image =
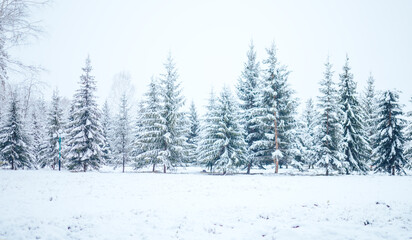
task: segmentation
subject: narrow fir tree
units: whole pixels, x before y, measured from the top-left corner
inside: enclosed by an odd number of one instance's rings
[[[349,62],[349,58],[347,56],[343,71],[340,75],[340,96],[339,103],[341,107],[343,115],[342,123],[343,133],[343,137],[342,142],[344,158],[343,159],[343,167],[345,171],[347,175],[353,171],[364,173],[367,169],[366,162],[367,155],[368,143],[365,139],[362,113],[359,102],[358,103],[356,92],[356,84],[353,79],[353,75],[350,71]]]
[[[402,117],[403,112],[399,103],[399,94],[395,91],[385,91],[382,96],[379,102],[379,114],[376,137],[377,141],[377,146],[373,152],[377,160],[373,165],[376,171],[382,171],[390,173],[392,175],[405,173],[403,168],[407,165],[407,161],[403,154],[404,154],[404,145],[405,139],[403,133],[406,121]]]
[[[82,170],[86,172],[88,168],[99,169],[100,165],[103,160],[103,154],[101,150],[102,142],[103,142],[102,129],[99,120],[101,115],[95,99],[94,93],[96,90],[96,83],[93,76],[90,74],[92,69],[89,57],[88,57],[84,68],[82,69],[84,73],[80,76],[80,87],[75,94],[70,118],[71,118],[69,133],[68,132],[67,141],[69,148],[67,156],[68,164],[68,168],[71,170]]]
[[[148,165],[152,165],[152,170],[154,173],[156,169],[156,165],[162,164],[162,153],[165,149],[164,145],[166,145],[164,136],[166,133],[166,121],[162,114],[162,108],[158,83],[153,77],[148,87],[148,90],[144,97],[145,97],[140,113],[136,126],[137,128],[135,148],[137,153],[136,162],[136,168],[142,167]]]
[[[255,53],[253,42],[251,42],[249,49],[247,53],[247,61],[244,65],[244,69],[238,81],[237,90],[237,95],[240,100],[240,105],[242,124],[244,126],[245,134],[244,138],[248,146],[247,151],[247,174],[249,174],[250,170],[253,165],[260,165],[260,164],[255,156],[255,152],[251,147],[255,141],[259,140],[261,134],[258,133],[258,125],[255,116],[256,110],[259,106],[259,63],[256,59],[256,51]]]
[[[31,110],[30,129],[31,141],[31,147],[33,155],[33,164],[36,168],[41,165],[42,161],[47,157],[45,154],[47,140],[47,132],[46,128],[47,122],[47,115],[43,114],[47,112],[46,109],[45,103],[43,99],[38,99]]]
[[[64,123],[63,118],[63,111],[60,104],[61,99],[59,95],[57,90],[54,90],[52,98],[51,107],[47,115],[47,139],[45,145],[44,153],[44,157],[41,162],[39,166],[43,168],[47,166],[55,169],[58,164],[59,158],[59,137],[63,137],[62,135]],[[60,159],[61,163],[64,159]]]
[[[180,110],[184,103],[184,99],[181,93],[182,91],[180,85],[178,82],[178,75],[171,55],[169,54],[168,58],[165,64],[164,63],[166,73],[161,75],[162,101],[163,110],[162,115],[165,121],[165,131],[163,143],[164,143],[163,150],[160,154],[164,169],[164,173],[166,173],[166,169],[182,164],[183,154],[186,140],[185,117],[184,112]]]
[[[120,163],[122,166],[122,172],[125,172],[125,165],[129,162],[131,150],[131,129],[129,117],[129,108],[127,100],[126,94],[123,94],[120,101],[119,112],[116,119],[114,131],[114,135],[115,137],[113,147],[114,151],[113,152],[113,157],[117,167]]]
[[[364,122],[366,137],[366,139],[370,148],[367,149],[367,166],[371,166],[373,162],[372,157],[372,147],[376,145],[373,137],[375,134],[377,122],[376,123],[377,115],[377,97],[374,84],[375,81],[371,73],[367,81],[367,86],[364,92],[362,99],[362,107],[364,114]]]
[[[260,106],[253,115],[257,117],[253,120],[259,123],[259,137],[257,134],[257,140],[252,144],[251,149],[256,152],[255,156],[262,162],[266,162],[275,161],[275,171],[277,174],[279,164],[287,165],[293,163],[295,147],[292,143],[295,141],[292,129],[297,125],[294,117],[296,110],[296,101],[292,96],[293,92],[290,88],[287,81],[289,73],[285,67],[280,65],[277,58],[274,44],[267,50],[268,58],[263,62],[266,66],[263,73],[262,88],[260,95]]]
[[[197,154],[196,150],[198,146],[200,125],[196,108],[194,102],[192,101],[189,112],[188,116],[188,120],[189,124],[188,125],[189,129],[188,130],[188,134],[186,142],[187,149],[188,163],[192,163],[190,164],[196,163],[197,158]]]
[[[24,130],[23,123],[21,119],[19,103],[16,92],[14,92],[11,97],[10,101],[10,105],[1,130],[0,138],[0,142],[2,158],[10,165],[11,169],[17,170],[19,168],[31,168],[33,165],[33,159],[32,155],[30,151],[29,139]]]
[[[326,171],[326,175],[329,175],[330,170],[340,170],[342,165],[340,160],[339,147],[339,136],[341,132],[338,115],[337,92],[332,77],[333,77],[332,64],[330,63],[328,58],[325,64],[324,78],[320,82],[320,88],[319,90],[321,94],[318,98],[318,106],[320,111],[319,126],[317,135],[320,142],[320,146],[317,149],[318,158],[315,164],[321,167],[324,167]]]
[[[310,98],[306,103],[306,107],[303,113],[302,120],[300,135],[300,141],[302,144],[302,162],[306,163],[309,168],[313,168],[314,164],[316,163],[317,155],[317,147],[319,146],[319,142],[316,133],[317,128],[318,124],[318,117],[319,113],[316,110],[312,98]]]
[[[406,141],[407,141],[405,145],[405,157],[407,160],[409,169],[412,169],[412,111],[409,111],[408,114],[409,119],[408,124],[406,128],[405,135]],[[412,97],[410,100],[411,104],[412,102]]]
[[[228,88],[224,87],[218,100],[217,113],[219,117],[218,122],[218,127],[215,132],[216,140],[213,144],[213,146],[218,152],[217,158],[214,164],[218,170],[222,171],[223,174],[234,171],[238,167],[245,163],[246,144],[243,138],[243,131],[238,120],[238,116],[239,110]]]
[[[112,154],[112,148],[111,144],[112,140],[112,122],[110,110],[108,102],[106,100],[103,106],[102,117],[102,132],[103,140],[102,151],[103,157],[102,155],[105,164],[112,164],[111,158]]]
[[[217,132],[219,128],[219,121],[220,117],[217,109],[216,97],[213,90],[211,91],[207,107],[207,111],[204,117],[201,122],[200,135],[200,139],[197,152],[198,152],[198,162],[206,167],[211,172],[213,172],[215,165],[219,155],[219,149],[215,147],[215,143],[218,139]]]

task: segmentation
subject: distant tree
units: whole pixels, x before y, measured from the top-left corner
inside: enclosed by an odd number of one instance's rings
[[[114,132],[113,157],[117,167],[120,163],[122,166],[122,172],[126,171],[125,170],[125,165],[129,162],[130,158],[131,150],[131,142],[132,144],[131,133],[132,135],[129,116],[129,108],[127,100],[126,94],[123,94],[121,100],[118,114],[115,121],[114,126]]]
[[[302,122],[300,134],[300,140],[302,144],[302,152],[301,150],[302,162],[307,164],[309,168],[313,167],[316,162],[317,158],[317,150],[320,145],[320,143],[317,137],[318,116],[319,114],[315,108],[312,98],[310,98],[306,103],[306,107],[304,110],[302,117]]]
[[[80,87],[75,94],[71,113],[67,139],[67,143],[69,148],[67,156],[68,164],[68,168],[71,170],[82,170],[86,172],[88,168],[98,169],[103,160],[103,154],[101,148],[103,140],[102,132],[102,128],[99,120],[101,115],[95,99],[96,83],[93,76],[91,74],[92,66],[91,68],[90,58],[88,57],[84,68],[82,69],[84,73],[80,76]]]
[[[297,103],[293,97],[293,93],[287,81],[289,73],[285,66],[281,66],[277,58],[275,44],[266,50],[268,55],[266,60],[262,61],[266,66],[263,71],[263,77],[260,98],[260,108],[256,113],[254,121],[259,122],[259,133],[258,140],[252,144],[251,149],[256,152],[255,156],[262,162],[268,163],[273,160],[275,163],[275,171],[277,174],[279,163],[284,165],[293,164],[294,154],[295,149],[293,144],[295,136],[292,131],[296,124],[295,118]]]
[[[247,149],[247,174],[249,174],[250,170],[253,165],[261,165],[258,157],[257,159],[255,155],[255,151],[251,148],[254,142],[260,139],[261,135],[258,131],[258,124],[254,115],[257,110],[259,106],[259,85],[259,76],[260,74],[259,63],[256,59],[256,51],[255,53],[253,42],[251,42],[249,49],[247,53],[247,61],[244,65],[244,69],[241,74],[241,76],[238,81],[237,88],[237,95],[240,100],[241,119],[245,134],[244,138],[248,146]]]
[[[367,81],[367,86],[362,96],[362,106],[364,119],[364,123],[366,138],[370,147],[366,149],[367,159],[366,157],[368,166],[371,166],[373,162],[372,157],[372,148],[376,145],[375,140],[373,137],[375,134],[377,122],[376,119],[377,119],[378,107],[377,105],[378,101],[378,97],[375,91],[374,79],[371,73]]]
[[[207,111],[201,122],[200,129],[200,140],[198,146],[198,162],[203,165],[212,172],[213,172],[217,160],[219,156],[220,149],[214,143],[219,140],[217,133],[220,126],[219,123],[220,118],[219,113],[217,109],[216,97],[212,89],[209,99],[207,107]]]
[[[113,128],[112,124],[112,120],[109,106],[107,100],[106,100],[103,106],[102,117],[102,132],[103,140],[102,150],[104,162],[106,164],[111,164],[112,149],[111,142],[113,142],[112,135]]]
[[[180,85],[178,82],[178,76],[175,64],[170,54],[164,66],[165,66],[166,73],[161,75],[161,79],[160,80],[162,92],[160,92],[162,99],[162,116],[165,121],[165,133],[163,136],[163,150],[159,156],[163,164],[165,174],[167,169],[182,164],[183,155],[186,141],[185,115],[181,108],[184,104],[184,99]]]
[[[231,94],[229,89],[224,87],[218,100],[217,113],[218,118],[217,121],[219,127],[215,129],[215,136],[216,140],[214,141],[213,146],[218,152],[216,160],[214,164],[218,170],[222,171],[223,174],[234,171],[238,167],[245,163],[246,144],[243,138],[243,131],[238,117],[239,109]]]
[[[390,173],[392,175],[405,173],[403,168],[407,165],[407,161],[404,155],[404,147],[405,139],[403,132],[406,122],[402,117],[403,112],[399,103],[399,94],[395,91],[385,91],[379,102],[379,113],[378,124],[376,130],[377,147],[375,148],[373,152],[377,159],[373,165],[376,171],[382,171]]]
[[[0,136],[0,143],[1,155],[4,160],[10,165],[11,169],[15,170],[19,168],[32,168],[33,164],[33,157],[30,148],[29,138],[24,130],[23,121],[22,123],[19,103],[16,91],[11,95],[10,104],[6,118],[1,129]]]
[[[197,111],[194,102],[192,101],[189,112],[188,117],[188,123],[189,121],[188,128],[188,134],[186,142],[186,148],[188,160],[188,163],[195,163],[197,160],[197,154],[196,150],[198,146],[199,137],[200,123],[199,121]]]
[[[136,167],[140,167],[148,165],[152,165],[152,171],[156,171],[156,165],[164,163],[163,162],[162,154],[164,156],[165,146],[166,145],[164,136],[166,133],[166,120],[162,114],[163,109],[161,103],[159,84],[153,77],[146,93],[145,92],[143,105],[140,110],[140,114],[138,116],[136,136],[136,141],[134,145],[137,153],[136,162]]]
[[[340,93],[339,103],[342,110],[343,116],[342,122],[343,132],[342,144],[344,157],[342,163],[347,175],[353,171],[364,173],[367,169],[366,162],[367,152],[370,147],[365,139],[365,134],[363,122],[363,117],[359,102],[357,98],[356,88],[356,84],[353,79],[353,75],[350,71],[349,62],[349,58],[347,56],[343,71],[340,75],[340,88],[339,95]]]
[[[332,64],[330,63],[328,58],[325,64],[324,78],[320,82],[320,88],[319,90],[321,94],[318,98],[318,107],[320,111],[319,126],[317,135],[320,142],[320,146],[317,150],[318,158],[316,164],[321,167],[324,167],[326,171],[326,175],[329,175],[330,170],[341,170],[342,165],[341,163],[339,151],[339,145],[341,132],[341,128],[338,117],[339,109],[337,101],[337,92],[333,78]]]
[[[405,157],[407,160],[409,165],[408,168],[412,169],[412,111],[409,111],[408,114],[409,119],[407,127],[405,133],[406,142],[405,147]],[[412,97],[410,100],[411,104],[412,102]]]
[[[45,154],[47,134],[47,128],[46,130],[47,122],[47,116],[45,113],[47,112],[45,103],[43,99],[39,99],[34,102],[34,106],[31,111],[30,126],[29,134],[30,134],[31,149],[33,156],[33,165],[36,167],[40,165],[43,160],[47,157]]]

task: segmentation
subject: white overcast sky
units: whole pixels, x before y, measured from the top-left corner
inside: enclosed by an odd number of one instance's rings
[[[49,71],[41,73],[41,79],[49,84],[44,96],[49,97],[54,87],[58,87],[62,95],[71,98],[77,87],[86,56],[90,55],[98,86],[99,103],[102,103],[109,94],[113,76],[120,71],[129,71],[136,89],[136,99],[145,91],[151,76],[156,76],[164,71],[163,64],[170,50],[176,62],[185,97],[188,103],[193,99],[199,108],[203,108],[212,86],[218,91],[225,83],[233,89],[243,68],[250,40],[254,41],[259,61],[266,57],[265,49],[275,40],[278,50],[279,60],[291,70],[289,81],[302,101],[318,95],[318,83],[323,75],[325,58],[329,55],[335,71],[335,82],[341,70],[347,52],[359,92],[363,90],[370,71],[374,75],[377,89],[402,89],[401,99],[405,104],[412,95],[412,1],[388,0],[384,1],[332,0],[312,1],[238,0],[153,0],[149,1],[135,0],[69,0],[55,0],[50,6],[33,12],[36,19],[41,19],[45,33],[29,45],[16,49],[12,53],[27,63],[40,64]]]

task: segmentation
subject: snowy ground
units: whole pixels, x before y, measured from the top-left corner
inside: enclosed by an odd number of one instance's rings
[[[0,170],[0,239],[174,239],[372,239],[412,239],[412,176],[387,176],[379,175],[357,176],[293,176],[268,174],[258,175],[242,175],[220,176],[204,174],[200,172],[181,174],[97,172],[79,173],[47,171],[18,171]]]

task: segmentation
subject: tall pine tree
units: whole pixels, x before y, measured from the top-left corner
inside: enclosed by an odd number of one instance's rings
[[[68,168],[71,170],[82,170],[86,172],[88,168],[99,169],[100,165],[103,160],[103,154],[101,148],[103,140],[102,132],[102,128],[99,120],[101,115],[95,99],[96,83],[91,73],[92,68],[89,56],[87,57],[85,65],[82,69],[83,73],[80,78],[80,87],[75,94],[70,119],[71,117],[71,122],[69,123],[70,129],[68,129],[67,143],[69,148],[67,156],[68,164]]]
[[[405,135],[406,141],[407,141],[405,145],[405,157],[407,160],[409,165],[408,168],[412,169],[412,111],[409,111],[408,114],[409,120],[406,128]],[[411,104],[412,102],[412,97],[410,100]]]
[[[112,137],[112,131],[113,129],[112,124],[112,120],[109,105],[107,101],[108,100],[106,100],[103,106],[102,115],[102,135],[104,140],[102,148],[103,157],[105,165],[106,164],[112,164],[111,158],[112,154],[112,147],[111,143],[113,142]]]
[[[259,73],[260,75],[259,63],[256,59],[256,51],[255,53],[253,42],[251,42],[249,49],[247,53],[247,61],[244,65],[244,69],[241,74],[241,76],[238,81],[237,88],[237,95],[240,100],[240,105],[242,124],[244,127],[245,136],[245,140],[248,146],[247,149],[247,174],[249,174],[250,170],[253,165],[259,165],[258,158],[255,157],[255,151],[251,148],[254,142],[260,139],[261,134],[259,134],[258,129],[258,125],[255,116],[256,110],[259,106]]]
[[[165,133],[163,136],[163,151],[160,152],[160,156],[164,169],[164,173],[169,168],[182,164],[182,160],[184,157],[184,151],[186,140],[185,115],[181,109],[184,104],[184,99],[181,92],[182,92],[180,85],[178,81],[178,76],[175,64],[170,54],[169,55],[165,64],[164,64],[166,72],[161,75],[161,86],[162,92],[160,93],[162,97],[162,116],[165,121]]]
[[[15,170],[19,168],[32,168],[33,164],[33,157],[31,153],[30,148],[29,138],[26,134],[21,117],[20,108],[18,99],[16,91],[11,95],[10,104],[7,114],[4,119],[0,134],[0,138],[1,156],[8,164],[11,168]]]
[[[387,172],[393,175],[397,174],[405,173],[403,168],[407,165],[407,161],[404,155],[404,146],[405,140],[403,132],[406,122],[402,117],[403,112],[399,103],[399,94],[395,91],[385,91],[382,96],[379,102],[379,114],[376,137],[377,145],[373,152],[377,160],[373,165],[376,171],[380,171]]]
[[[197,160],[197,152],[196,152],[198,145],[199,137],[200,123],[199,121],[197,111],[194,102],[192,101],[189,111],[188,118],[188,123],[189,121],[188,128],[189,126],[187,139],[186,141],[187,161],[192,164],[196,162]]]
[[[316,163],[319,167],[324,167],[328,176],[331,170],[340,170],[342,166],[339,151],[339,136],[341,132],[341,129],[338,116],[339,110],[337,102],[337,92],[333,78],[332,64],[330,63],[328,58],[325,64],[324,78],[320,82],[320,95],[318,98],[318,107],[320,111],[319,126],[317,135],[321,145],[317,149],[317,153],[318,157]]]
[[[353,171],[364,172],[367,170],[366,161],[367,155],[367,151],[370,147],[365,139],[365,133],[363,123],[363,117],[359,102],[357,98],[356,88],[356,84],[353,79],[353,75],[350,71],[351,69],[349,65],[349,59],[347,56],[343,71],[340,75],[340,88],[339,95],[340,93],[339,103],[342,110],[342,119],[343,135],[342,142],[344,158],[343,159],[343,167],[347,175]]]

